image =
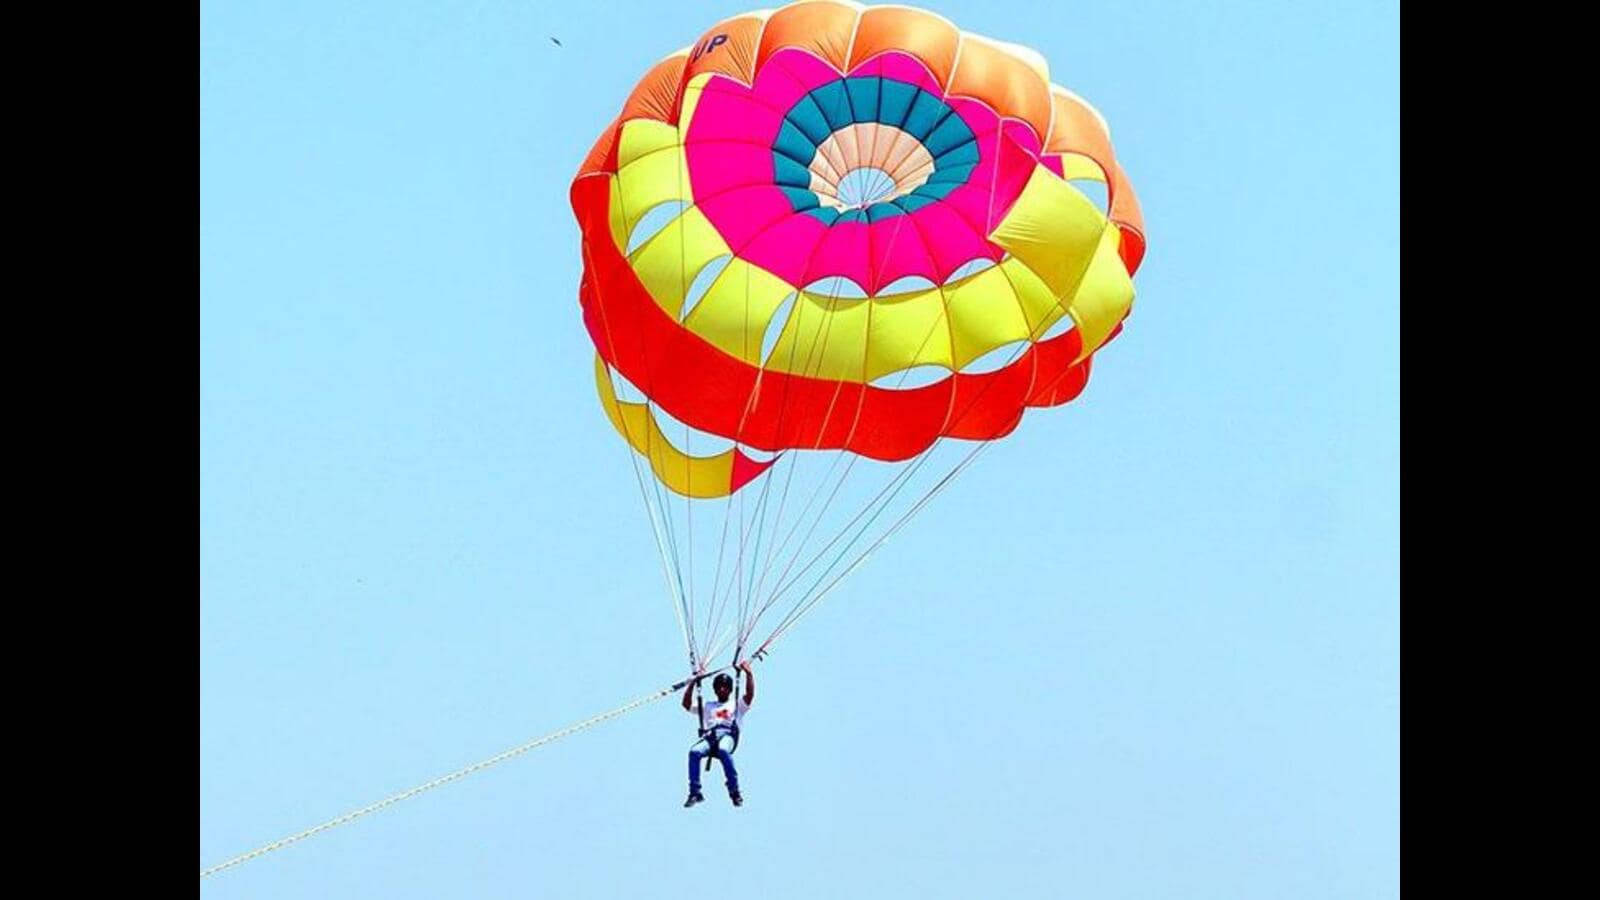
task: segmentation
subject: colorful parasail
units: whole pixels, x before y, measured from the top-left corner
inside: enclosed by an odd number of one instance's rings
[[[742,654],[760,616],[778,602],[753,575],[789,563],[788,548],[749,558],[752,534],[785,532],[776,468],[797,455],[824,459],[832,478],[843,458],[909,465],[945,442],[991,442],[1014,432],[1028,407],[1060,407],[1085,390],[1093,355],[1118,333],[1131,305],[1145,242],[1137,200],[1112,151],[1107,122],[1086,101],[1052,81],[1044,59],[1031,49],[962,31],[937,14],[909,7],[806,0],[724,20],[647,71],[585,159],[570,191],[582,235],[581,308],[595,351],[595,377],[602,407],[632,455],[682,619],[717,627],[683,582],[683,537],[701,505],[721,504],[724,535],[707,597],[738,605],[732,637]],[[715,645],[686,635],[691,658],[702,662]],[[730,501],[756,490],[763,519]],[[817,599],[791,583],[787,604]],[[830,487],[826,482],[799,489],[808,498]]]

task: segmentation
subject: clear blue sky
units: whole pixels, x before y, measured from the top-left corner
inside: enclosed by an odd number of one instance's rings
[[[1398,896],[1398,127],[1398,3],[950,2],[928,5],[964,28],[1040,49],[1056,78],[1102,110],[1144,207],[1150,242],[1134,314],[1073,406],[1031,416],[798,627],[765,666],[740,761],[749,803],[680,809],[691,722],[667,701],[203,882],[206,897],[702,897],[711,879],[756,897],[1374,898]],[[210,2],[201,3],[200,863],[206,866],[617,704],[681,675],[681,645],[634,480],[597,406],[575,292],[580,265],[566,190],[577,163],[645,68],[748,3]]]

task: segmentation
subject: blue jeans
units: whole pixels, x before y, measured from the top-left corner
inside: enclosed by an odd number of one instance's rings
[[[691,793],[699,793],[701,789],[700,772],[701,765],[708,756],[720,762],[725,775],[727,787],[730,793],[739,791],[737,775],[732,756],[726,748],[731,745],[732,737],[721,731],[717,747],[714,751],[710,742],[704,738],[693,746],[688,755],[689,784]]]

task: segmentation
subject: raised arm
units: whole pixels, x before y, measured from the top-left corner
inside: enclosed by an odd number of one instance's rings
[[[755,693],[755,681],[752,667],[749,660],[745,660],[740,664],[740,668],[744,673],[746,688],[743,701],[747,707],[753,704]]]
[[[692,701],[696,685],[698,684],[699,678],[691,678],[686,687],[682,699],[682,706],[686,711],[693,712]]]

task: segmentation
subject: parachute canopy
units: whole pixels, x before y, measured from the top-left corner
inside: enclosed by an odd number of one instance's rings
[[[1098,111],[1050,79],[1045,60],[1027,48],[967,33],[936,14],[908,7],[807,0],[786,7],[728,18],[648,70],[583,162],[570,193],[583,238],[582,311],[596,351],[595,375],[601,406],[633,454],[671,582],[682,582],[683,556],[673,503],[692,521],[697,503],[723,500],[758,489],[763,517],[777,465],[798,454],[833,460],[918,461],[942,441],[988,442],[1012,433],[1027,408],[1063,405],[1084,390],[1093,354],[1116,334],[1133,301],[1132,276],[1145,252],[1140,212]],[[769,527],[740,506],[737,566],[762,567],[745,556],[749,535]],[[726,589],[751,611],[770,604],[753,581]],[[674,589],[685,613],[693,603],[680,583]],[[725,519],[718,568],[730,550]],[[752,622],[738,627],[741,649]]]

